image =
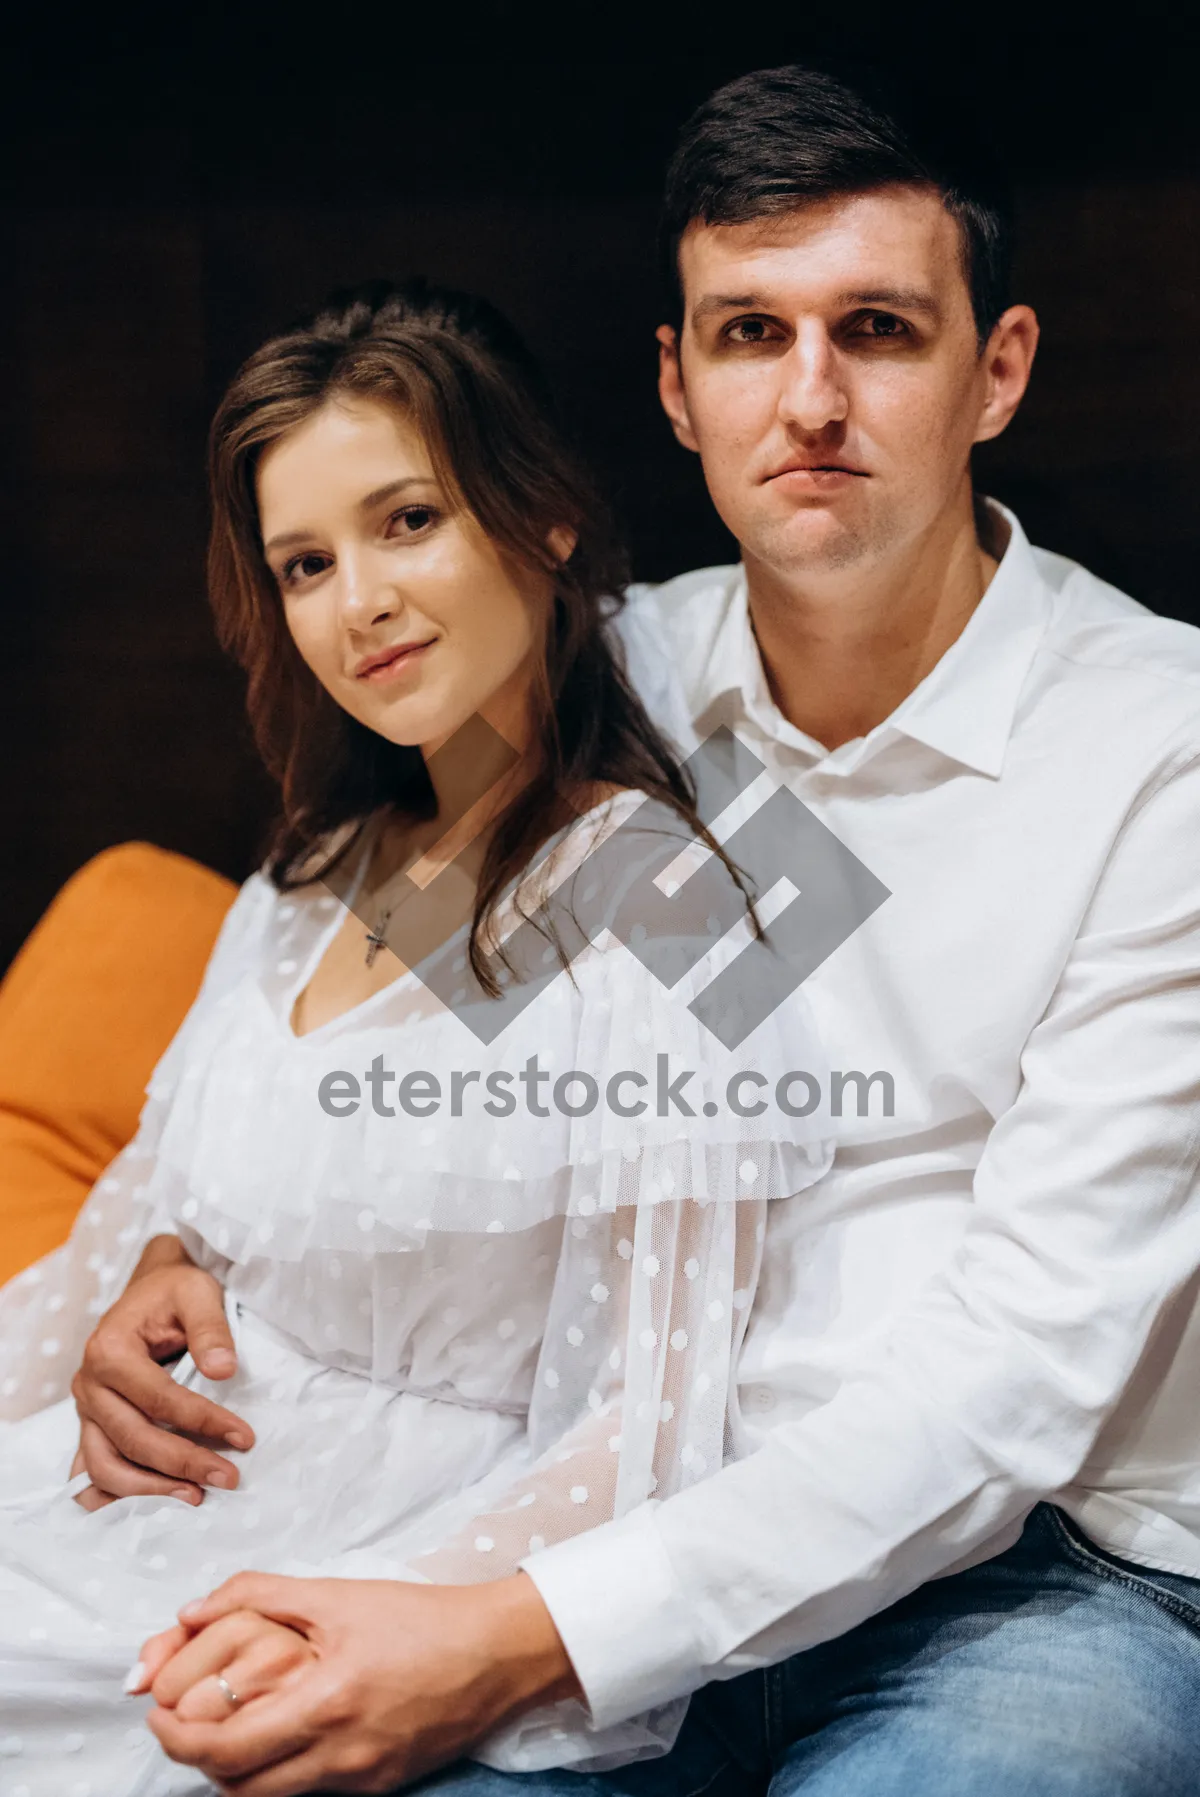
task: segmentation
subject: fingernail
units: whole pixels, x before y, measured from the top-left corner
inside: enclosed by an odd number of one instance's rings
[[[232,1370],[236,1359],[231,1351],[223,1349],[210,1350],[205,1356],[203,1363],[203,1370],[209,1373],[216,1373]]]
[[[169,1494],[191,1505],[197,1505],[201,1500],[201,1494],[193,1488],[186,1487],[175,1489]]]
[[[227,1434],[224,1438],[227,1444],[237,1449],[246,1449],[250,1446],[249,1438],[242,1433],[234,1431]]]
[[[189,1621],[199,1616],[203,1610],[203,1600],[192,1600],[177,1611],[178,1618],[182,1621]]]
[[[146,1671],[144,1663],[139,1660],[132,1667],[125,1677],[122,1688],[123,1693],[129,1695],[136,1694],[140,1689],[145,1679]]]
[[[206,1483],[212,1486],[228,1489],[233,1487],[236,1481],[236,1475],[231,1471],[217,1469],[206,1475]]]

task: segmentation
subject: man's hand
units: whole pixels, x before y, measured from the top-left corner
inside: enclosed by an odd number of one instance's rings
[[[90,1338],[71,1387],[81,1419],[81,1445],[70,1473],[86,1470],[94,1488],[78,1495],[85,1508],[95,1508],[117,1497],[143,1494],[174,1495],[198,1505],[206,1484],[233,1488],[238,1482],[238,1469],[229,1459],[187,1438],[199,1435],[243,1450],[253,1445],[253,1430],[232,1412],[178,1385],[160,1363],[188,1348],[204,1376],[217,1381],[232,1376],[237,1362],[224,1311],[222,1287],[211,1275],[193,1266],[175,1238],[161,1237],[152,1242],[124,1293],[104,1316]]]
[[[384,1793],[458,1757],[507,1719],[538,1704],[580,1694],[573,1669],[534,1584],[523,1574],[471,1587],[416,1585],[399,1581],[311,1580],[244,1572],[179,1614],[186,1631],[204,1631],[185,1647],[182,1632],[170,1631],[146,1644],[141,1657],[146,1682],[170,1695],[170,1668],[228,1617],[253,1611],[302,1634],[313,1654],[310,1664],[289,1671],[276,1688],[251,1699],[218,1721],[186,1720],[176,1708],[156,1707],[147,1722],[167,1754],[241,1797],[295,1797],[313,1790]],[[215,1646],[218,1657],[229,1648],[223,1639]]]

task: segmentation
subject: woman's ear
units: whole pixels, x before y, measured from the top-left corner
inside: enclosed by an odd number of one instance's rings
[[[547,544],[555,558],[561,564],[565,564],[574,552],[578,542],[578,533],[568,526],[562,525],[553,528],[547,538]]]

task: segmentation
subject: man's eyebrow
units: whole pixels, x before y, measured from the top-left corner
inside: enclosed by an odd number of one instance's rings
[[[433,475],[402,477],[370,492],[358,502],[358,510],[366,512],[405,490],[420,486],[429,487],[437,485]],[[278,534],[264,544],[264,554],[307,541],[311,533],[299,530]]]
[[[916,287],[880,287],[867,290],[844,291],[836,296],[836,303],[844,306],[857,305],[886,307],[899,310],[924,312],[936,318],[941,316],[941,309],[934,295],[927,290]]]
[[[693,322],[697,323],[710,316],[728,311],[751,310],[769,310],[761,296],[753,294],[735,296],[716,294],[709,294],[699,300],[692,314]]]
[[[924,313],[936,319],[941,317],[941,309],[934,295],[927,290],[915,287],[879,287],[866,290],[846,290],[833,297],[837,306],[873,306]],[[765,295],[750,293],[739,295],[708,294],[698,301],[692,315],[694,325],[709,317],[733,311],[775,312],[776,308]]]

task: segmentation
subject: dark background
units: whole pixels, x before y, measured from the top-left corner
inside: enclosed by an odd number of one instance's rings
[[[337,283],[417,271],[483,290],[507,309],[538,348],[627,524],[639,576],[649,579],[731,556],[733,547],[707,506],[696,462],[674,445],[654,397],[653,219],[660,177],[675,127],[711,88],[741,71],[826,50],[866,52],[920,65],[979,106],[1014,165],[1023,231],[1016,296],[1037,306],[1044,332],[1031,392],[1016,425],[979,459],[979,485],[1014,506],[1034,541],[1076,557],[1161,612],[1194,619],[1200,474],[1200,63],[1194,29],[1153,5],[1118,15],[1046,9],[935,12],[866,4],[804,24],[746,6],[503,5],[218,15],[134,23],[113,15],[27,17],[3,56],[0,443],[4,674],[0,742],[6,836],[0,894],[0,967],[64,879],[97,849],[135,837],[184,851],[240,879],[252,868],[271,798],[241,721],[239,680],[213,647],[203,592],[203,439],[211,406],[242,355]]]

